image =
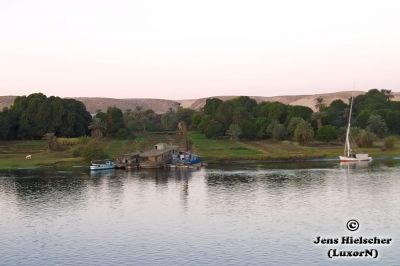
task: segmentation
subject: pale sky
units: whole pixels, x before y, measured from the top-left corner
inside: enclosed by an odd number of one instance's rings
[[[109,0],[0,0],[0,95],[21,95],[39,91],[48,95],[67,96],[92,96],[122,98],[155,98],[180,99],[222,95],[255,95],[264,96],[318,93],[351,90],[355,81],[357,90],[367,90],[371,88],[385,88],[400,92],[400,0],[336,0],[332,1],[314,0],[197,0]]]

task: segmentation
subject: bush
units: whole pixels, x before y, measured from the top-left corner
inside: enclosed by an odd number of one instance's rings
[[[384,143],[384,147],[387,149],[393,149],[395,145],[396,139],[397,141],[396,137],[392,136],[388,136],[390,137],[385,138]]]
[[[76,148],[72,151],[72,156],[76,158],[77,157],[83,156],[82,155],[82,148],[80,147]]]
[[[312,140],[314,135],[314,132],[311,126],[308,122],[305,121],[298,124],[294,132],[294,134],[296,141],[303,145],[306,144]]]
[[[82,155],[86,162],[87,161],[103,159],[109,158],[106,152],[97,144],[99,143],[93,143],[91,144],[90,144],[83,149],[82,154]]]
[[[131,138],[131,135],[128,129],[126,128],[120,128],[116,134],[115,137],[118,139],[127,139]]]
[[[371,147],[373,144],[375,140],[376,136],[372,133],[366,130],[360,130],[360,131],[356,138],[356,142],[359,147]]]
[[[321,141],[327,141],[325,142],[331,141],[337,139],[337,130],[334,126],[330,125],[325,125],[318,129],[316,136],[317,139]]]
[[[293,136],[294,134],[294,132],[298,124],[304,122],[305,120],[303,118],[299,117],[292,117],[289,121],[287,128],[287,131],[289,135]]]
[[[286,133],[286,131],[284,125],[279,123],[277,120],[273,120],[268,126],[266,131],[269,136],[276,140],[281,140],[285,137]]]

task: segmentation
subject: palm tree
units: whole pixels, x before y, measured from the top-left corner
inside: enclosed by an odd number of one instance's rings
[[[322,127],[322,118],[326,117],[326,112],[314,112],[311,117],[311,120],[315,120],[317,124],[317,127],[318,129]]]
[[[324,111],[322,110],[326,108],[326,104],[322,96],[320,96],[316,98],[315,101],[315,107],[319,112]]]
[[[103,135],[104,130],[105,132],[106,127],[105,123],[99,118],[93,118],[93,119],[88,128],[92,131],[91,132],[92,137],[97,138],[101,138]]]
[[[326,108],[326,104],[322,96],[320,96],[315,99],[315,107],[318,112],[314,112],[312,115],[312,120],[316,120],[318,129],[322,127],[322,118],[326,116],[326,112],[322,111]]]

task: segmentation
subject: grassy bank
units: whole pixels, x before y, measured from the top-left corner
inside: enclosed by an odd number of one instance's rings
[[[108,158],[115,158],[122,154],[140,150],[150,149],[156,143],[163,142],[177,145],[181,145],[181,138],[173,134],[148,134],[139,136],[134,140],[123,140],[109,139],[105,138],[100,140],[93,140],[89,138],[59,139],[62,147],[60,151],[48,151],[45,141],[40,140],[24,141],[0,141],[0,169],[13,169],[24,168],[47,167],[60,167],[83,166],[90,164],[83,156],[84,150],[89,146],[95,146],[104,151]],[[28,154],[32,156],[32,159],[24,159]]]
[[[195,133],[191,132],[189,136],[193,144],[194,150],[206,159],[215,161],[226,160],[230,161],[235,160],[293,160],[300,159],[323,158],[335,158],[343,153],[343,147],[340,143],[336,144],[328,144],[315,142],[308,146],[300,146],[297,142],[289,141],[274,141],[270,140],[250,141],[238,141],[226,139],[211,140],[206,138],[203,134]],[[374,157],[391,157],[400,156],[400,143],[398,141],[393,149],[385,150],[382,142],[376,142],[373,147],[367,148],[357,149],[358,152],[363,152],[368,153]]]
[[[88,165],[88,161],[83,158],[82,151],[89,145],[94,145],[102,149],[109,158],[115,158],[121,154],[141,150],[150,149],[155,143],[162,142],[184,146],[184,142],[181,137],[171,134],[150,134],[139,136],[134,140],[126,140],[104,139],[95,142],[89,138],[84,141],[77,139],[62,140],[64,143],[71,143],[61,151],[48,151],[45,142],[40,140],[30,141],[14,141],[0,142],[0,169],[30,168],[43,166],[62,167],[70,167],[74,165]],[[287,141],[273,141],[269,140],[251,141],[237,141],[226,139],[208,139],[202,134],[190,132],[189,137],[192,144],[192,149],[206,160],[210,162],[244,160],[299,160],[315,158],[334,158],[343,153],[343,147],[340,143],[335,145],[314,142],[309,146],[302,146],[295,142]],[[400,156],[400,141],[397,141],[395,148],[388,150],[384,150],[382,142],[377,142],[370,148],[358,149],[358,152],[365,152],[374,157],[388,157],[388,158]],[[26,160],[25,155],[32,154],[32,159]]]

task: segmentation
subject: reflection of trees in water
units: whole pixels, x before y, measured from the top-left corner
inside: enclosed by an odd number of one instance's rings
[[[129,176],[134,177],[139,179],[139,185],[145,186],[154,184],[159,190],[167,190],[170,183],[177,183],[181,184],[181,198],[184,209],[187,209],[188,200],[189,192],[189,181],[193,174],[193,170],[187,169],[181,169],[143,169],[139,171],[130,172]]]
[[[107,180],[106,178],[107,187],[109,194],[110,197],[113,201],[113,203],[121,203],[122,201],[122,197],[124,193],[124,185],[128,177],[127,172],[121,171],[117,171],[119,172],[114,172],[114,174],[108,176]]]
[[[320,186],[324,184],[325,180],[326,170],[284,170],[262,170],[236,171],[225,171],[218,173],[208,173],[206,178],[208,187],[238,187],[242,186],[251,187],[262,187],[269,190],[279,190],[287,188],[293,188],[302,189],[308,187],[317,185]]]
[[[79,174],[75,174],[71,172],[38,171],[18,171],[13,173],[11,177],[7,178],[8,184],[2,189],[12,189],[11,193],[15,195],[18,207],[25,212],[31,212],[39,214],[49,210],[56,210],[60,211],[75,207],[83,203],[86,196],[87,188],[87,181]],[[4,187],[3,181],[0,185]]]

